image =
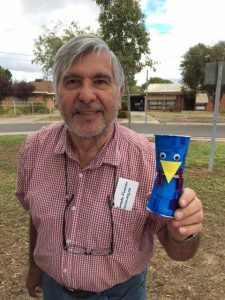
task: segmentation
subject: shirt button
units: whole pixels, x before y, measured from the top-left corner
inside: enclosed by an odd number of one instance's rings
[[[68,240],[67,238],[66,243],[68,247],[71,243],[71,240],[69,239]]]
[[[64,268],[63,271],[63,273],[67,273],[68,269],[67,271],[67,268]]]
[[[78,178],[81,178],[83,177],[83,174],[81,173],[80,172],[78,176],[80,177]]]

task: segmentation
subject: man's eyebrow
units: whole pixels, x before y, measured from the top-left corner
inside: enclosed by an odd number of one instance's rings
[[[75,78],[73,77],[77,78],[81,78],[81,76],[80,75],[76,73],[66,72],[63,76],[63,80],[68,80],[66,79]]]
[[[105,79],[111,82],[112,80],[112,78],[110,74],[106,73],[103,73],[101,72],[96,74],[92,77],[95,79],[102,78],[100,79]]]
[[[93,79],[104,79],[110,82],[112,81],[112,76],[110,74],[102,72],[100,72],[95,74],[94,73]],[[71,78],[76,78],[81,79],[83,78],[80,74],[72,72],[66,72],[63,76],[62,78],[64,82],[65,81]]]

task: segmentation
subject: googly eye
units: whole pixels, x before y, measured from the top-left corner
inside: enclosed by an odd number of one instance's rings
[[[166,157],[166,153],[165,152],[161,152],[160,155],[160,159],[165,159]]]
[[[179,154],[175,154],[173,158],[174,158],[174,161],[179,161],[180,159],[180,155]]]

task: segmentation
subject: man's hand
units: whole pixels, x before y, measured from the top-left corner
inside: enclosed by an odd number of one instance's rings
[[[32,297],[36,298],[40,298],[42,293],[41,282],[42,271],[36,266],[37,267],[30,268],[27,275],[26,280],[26,286],[29,292],[29,295]]]
[[[166,218],[167,227],[170,234],[172,238],[178,241],[181,241],[194,234],[200,233],[202,230],[203,214],[202,203],[197,197],[195,193],[192,189],[186,188],[181,196],[179,200],[179,208],[175,211],[174,218],[170,219]]]

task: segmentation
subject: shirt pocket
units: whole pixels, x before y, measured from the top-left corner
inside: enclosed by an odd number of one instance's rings
[[[113,219],[114,227],[114,247],[118,250],[124,250],[125,247],[129,247],[133,242],[136,239],[135,234],[137,231],[137,227],[138,225],[140,231],[144,223],[144,217],[135,211],[136,210],[129,211],[118,208],[112,208]]]

